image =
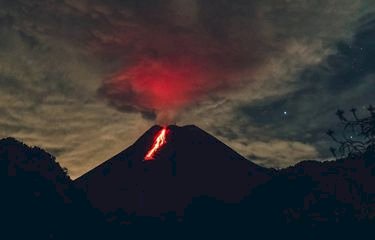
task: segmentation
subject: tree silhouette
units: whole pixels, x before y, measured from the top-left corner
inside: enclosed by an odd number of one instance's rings
[[[368,115],[364,117],[359,117],[357,113],[357,109],[355,108],[350,109],[351,117],[349,118],[345,117],[345,113],[342,109],[337,110],[336,114],[340,121],[341,132],[337,133],[330,129],[326,132],[338,146],[335,148],[331,146],[330,150],[335,157],[336,158],[350,158],[354,159],[359,158],[366,152],[375,152],[375,108],[371,105],[367,106]]]

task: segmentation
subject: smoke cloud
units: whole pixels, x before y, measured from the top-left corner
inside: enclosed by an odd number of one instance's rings
[[[173,1],[168,5],[158,5],[151,10],[150,6],[139,11],[133,8],[133,14],[137,14],[137,19],[130,31],[117,35],[115,47],[111,41],[111,51],[104,46],[106,52],[125,51],[121,66],[104,81],[99,93],[108,99],[109,103],[121,110],[129,111],[133,110],[143,112],[148,116],[157,116],[158,121],[172,121],[173,116],[181,109],[220,91],[234,89],[241,83],[242,77],[246,71],[247,81],[251,80],[252,69],[262,62],[267,44],[266,35],[251,5],[247,4],[235,4],[224,1],[210,5],[206,2],[186,1]]]
[[[122,11],[105,11],[97,6],[105,15],[108,26],[101,26],[92,32],[96,40],[96,48],[110,59],[119,59],[117,67],[103,82],[99,92],[110,104],[123,111],[139,111],[149,118],[157,117],[158,121],[172,121],[175,114],[182,109],[220,92],[238,89],[254,81],[259,70],[271,64],[273,60],[283,56],[292,44],[302,45],[314,52],[316,47],[324,50],[326,44],[345,35],[347,26],[361,4],[345,0],[345,4],[341,1],[306,1],[276,1],[208,0],[204,1],[190,0],[171,0],[167,1],[128,1],[117,6]],[[328,19],[335,19],[334,26],[326,27]],[[354,11],[345,11],[350,7]]]

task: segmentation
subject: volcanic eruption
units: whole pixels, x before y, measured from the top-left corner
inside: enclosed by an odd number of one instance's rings
[[[163,127],[158,133],[151,148],[147,153],[144,159],[145,160],[153,160],[157,151],[165,144],[166,144],[166,140],[167,128],[165,127]]]
[[[127,216],[138,216],[159,217],[170,212],[174,212],[178,216],[184,216],[193,199],[204,196],[228,203],[238,203],[255,187],[267,181],[273,173],[273,171],[256,165],[240,155],[211,135],[196,126],[190,125],[181,127],[173,125],[167,126],[153,126],[147,131],[131,146],[82,176],[75,181],[76,186],[84,191],[93,206],[109,216],[119,209]]]

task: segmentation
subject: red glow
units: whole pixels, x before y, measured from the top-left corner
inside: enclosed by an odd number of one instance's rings
[[[100,32],[94,33],[100,44],[99,50],[103,46],[103,54],[110,59],[117,59],[116,64],[124,64],[104,79],[99,93],[108,99],[111,106],[125,112],[134,111],[156,115],[158,124],[168,124],[175,121],[175,117],[185,108],[206,99],[212,99],[213,95],[222,98],[222,93],[244,87],[247,82],[253,80],[253,72],[258,69],[258,65],[262,63],[262,50],[266,45],[259,44],[258,40],[264,35],[254,35],[252,31],[244,31],[236,32],[239,26],[232,26],[234,19],[227,19],[223,22],[219,21],[214,24],[229,23],[218,31],[211,31],[192,22],[191,29],[186,25],[179,25],[172,20],[165,22],[169,15],[164,16],[157,14],[154,19],[162,18],[155,22],[144,19],[140,23],[134,22],[124,24],[127,30],[109,29],[108,33],[115,35],[111,36]]]
[[[166,145],[166,137],[167,129],[164,127],[163,129],[159,131],[150,150],[149,150],[144,159],[147,160],[153,160],[155,156],[155,154],[165,143]]]
[[[113,97],[118,97],[122,101],[141,110],[152,110],[159,113],[165,111],[173,111],[181,108],[192,102],[196,101],[205,96],[208,91],[216,89],[220,84],[220,80],[214,81],[212,79],[221,79],[219,74],[214,73],[209,70],[210,67],[200,61],[195,62],[192,60],[180,57],[173,61],[164,59],[145,59],[140,61],[134,65],[123,69],[113,76],[110,87]]]
[[[122,84],[129,81],[124,81],[124,79],[130,79],[130,86],[135,95],[135,101],[141,108],[158,110],[167,109],[174,109],[183,106],[189,102],[204,84],[200,82],[203,77],[201,67],[195,64],[189,63],[179,64],[174,62],[172,63],[163,61],[145,60],[130,68],[126,69],[125,73],[120,73],[118,76],[119,85],[122,89]]]

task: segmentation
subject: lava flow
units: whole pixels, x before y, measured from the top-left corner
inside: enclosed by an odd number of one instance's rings
[[[155,154],[165,143],[166,145],[166,137],[167,129],[165,126],[163,129],[159,131],[150,150],[149,150],[144,159],[145,160],[153,160],[155,156]]]

